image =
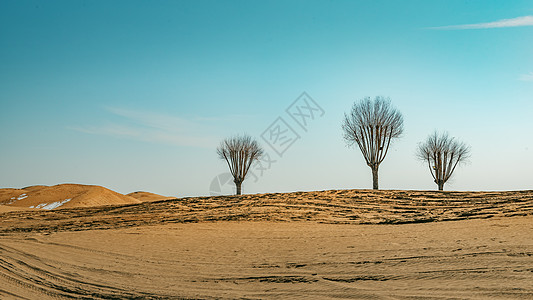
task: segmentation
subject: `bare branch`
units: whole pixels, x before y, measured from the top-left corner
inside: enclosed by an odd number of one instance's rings
[[[386,156],[392,139],[400,137],[403,132],[403,118],[400,112],[392,106],[389,98],[377,97],[373,99],[366,97],[359,102],[355,103],[348,114],[345,113],[342,126],[344,139],[349,146],[357,144],[367,164],[373,171],[373,182],[374,189],[378,189],[378,183],[377,174],[379,166]]]
[[[436,131],[428,137],[424,143],[419,144],[417,151],[417,157],[421,160],[427,162],[435,182],[438,186],[439,190],[443,190],[443,186],[451,177],[457,166],[458,165],[465,162],[468,158],[470,153],[470,148],[464,143],[458,141],[453,137],[449,137],[448,133],[444,133],[440,134]]]
[[[260,159],[264,153],[264,151],[257,142],[247,135],[240,136],[236,136],[223,140],[217,149],[217,153],[220,159],[224,159],[227,163],[237,188],[237,195],[241,195],[241,185],[254,161]]]

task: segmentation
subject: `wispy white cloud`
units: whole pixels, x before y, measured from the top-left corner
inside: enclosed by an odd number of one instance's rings
[[[428,29],[451,30],[479,29],[499,28],[512,27],[533,26],[533,16],[524,16],[520,17],[508,19],[504,19],[492,22],[471,24],[455,25],[435,27],[431,27]]]
[[[113,114],[124,118],[134,123],[141,124],[145,126],[157,129],[168,131],[177,132],[181,132],[185,131],[190,128],[195,128],[196,124],[188,119],[182,118],[177,117],[165,114],[152,112],[148,111],[142,111],[123,108],[115,107],[104,107],[105,110]]]
[[[104,109],[115,116],[114,121],[103,125],[77,126],[70,126],[69,129],[89,134],[102,135],[154,143],[171,145],[212,148],[218,143],[217,139],[211,135],[213,130],[216,126],[205,125],[206,121],[205,118],[195,118],[189,119],[176,117],[171,115],[145,111],[141,111],[115,107],[105,107]]]
[[[524,81],[529,81],[533,82],[533,72],[529,72],[528,74],[524,74],[519,77],[519,80]]]
[[[89,134],[98,134],[115,136],[132,137],[136,137],[140,136],[139,130],[131,127],[125,126],[118,124],[109,124],[102,126],[70,126],[69,129]]]

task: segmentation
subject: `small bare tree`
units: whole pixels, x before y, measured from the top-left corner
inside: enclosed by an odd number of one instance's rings
[[[264,152],[257,142],[247,135],[240,136],[236,136],[229,138],[223,140],[217,149],[217,153],[221,159],[226,160],[235,183],[236,187],[236,194],[241,196],[241,186],[253,162],[261,157]]]
[[[439,134],[436,130],[433,134],[429,135],[424,143],[419,144],[417,151],[417,155],[420,160],[427,162],[431,174],[435,182],[438,186],[438,190],[442,191],[445,183],[449,180],[458,164],[460,164],[466,161],[470,154],[470,148],[465,144],[454,139],[454,137],[449,137],[448,133]]]
[[[373,99],[366,97],[359,102],[354,104],[350,113],[345,114],[342,126],[345,140],[349,146],[356,144],[358,145],[366,161],[367,165],[371,168],[373,177],[373,189],[378,189],[378,172],[379,166],[384,159],[388,151],[392,139],[400,137],[403,131],[403,117],[399,111],[392,106],[389,98],[379,97]]]

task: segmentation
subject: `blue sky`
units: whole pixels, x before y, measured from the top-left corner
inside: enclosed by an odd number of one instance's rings
[[[355,102],[366,96],[388,96],[405,118],[405,131],[380,167],[380,187],[386,189],[437,189],[427,168],[415,158],[416,145],[435,129],[446,131],[473,147],[470,162],[456,171],[453,180],[444,187],[448,190],[508,190],[532,188],[533,148],[533,37],[533,1],[6,1],[0,1],[0,186],[11,187],[69,182],[102,185],[123,193],[141,190],[176,196],[209,195],[212,179],[227,171],[225,163],[217,158],[215,149],[222,138],[245,132],[257,138],[276,161],[257,179],[249,179],[243,183],[243,193],[358,188],[371,188],[371,173],[358,149],[345,147],[340,126],[343,115]],[[280,116],[301,136],[280,158],[259,136]],[[325,112],[310,122],[305,132],[284,111],[305,91]]]

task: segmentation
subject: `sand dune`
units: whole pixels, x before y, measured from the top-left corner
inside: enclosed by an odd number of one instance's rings
[[[448,192],[342,190],[332,191],[173,199],[165,201],[43,211],[16,211],[0,213],[0,299],[54,299],[61,298],[114,299],[134,298],[141,299],[454,299],[533,299],[533,191],[497,192]]]
[[[7,212],[17,211],[26,210],[32,210],[34,209],[23,207],[17,207],[5,205],[0,205],[0,213]]]
[[[164,200],[175,199],[175,197],[168,197],[148,192],[140,191],[130,193],[126,195],[129,196],[139,200],[143,202],[151,202]]]
[[[0,220],[0,232],[24,231],[61,230],[102,229],[161,224],[215,221],[308,221],[335,224],[393,224],[416,223],[528,215],[533,215],[533,191],[495,192],[447,192],[425,191],[384,191],[362,190],[332,190],[330,191],[245,195],[240,197],[230,196],[181,198],[163,201],[138,203],[126,205],[108,205],[104,207],[87,207],[82,210],[70,210],[66,207],[60,211],[43,213],[22,212],[6,212]],[[26,216],[32,216],[28,221]]]
[[[8,207],[1,210],[11,210],[19,208],[29,208],[50,210],[60,208],[89,207],[93,206],[110,205],[139,203],[142,202],[132,197],[121,194],[100,186],[75,184],[62,184],[53,186],[33,186],[21,189],[0,189],[0,204]]]

